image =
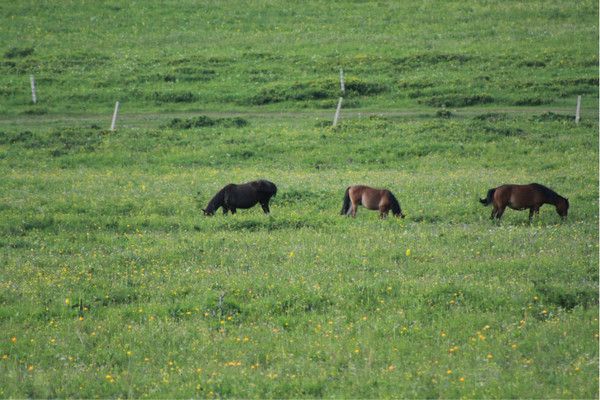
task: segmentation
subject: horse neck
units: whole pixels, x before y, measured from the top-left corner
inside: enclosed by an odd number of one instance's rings
[[[399,203],[395,196],[389,191],[388,190],[388,195],[390,199],[391,205],[391,209],[393,214],[400,214],[401,212],[400,204]]]
[[[569,206],[568,201],[567,199],[557,194],[556,195],[553,199],[553,202],[549,204],[555,205],[554,206],[558,209],[562,206],[564,208],[568,209]]]
[[[552,205],[557,206],[561,203],[562,199],[561,196],[557,195],[555,196],[549,196],[546,200],[547,203]]]
[[[209,202],[206,208],[207,213],[208,212],[213,212],[223,205],[224,201],[224,194],[225,190],[223,189],[217,193]]]
[[[546,188],[546,196],[545,202],[552,205],[557,206],[563,201],[567,200],[552,190],[548,188]]]

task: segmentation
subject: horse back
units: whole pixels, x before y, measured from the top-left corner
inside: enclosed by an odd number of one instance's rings
[[[353,194],[355,195],[359,195],[368,194],[366,195],[373,196],[376,192],[380,192],[383,190],[373,188],[365,185],[353,185],[348,188],[348,189],[351,195]]]
[[[373,189],[367,186],[361,185],[353,185],[349,187],[348,186],[347,191],[348,193],[353,202],[358,202],[360,203],[362,198],[366,193],[368,196],[368,192]]]
[[[550,200],[552,191],[544,186],[536,183],[526,184],[527,185],[508,184],[497,187],[494,196],[494,202],[500,205],[508,205],[512,208],[519,209],[535,206],[539,206],[544,203]]]
[[[276,192],[276,186],[271,182],[264,180],[259,180],[237,185],[233,184],[228,185],[229,188],[226,194],[226,201],[228,205],[237,208],[249,208],[262,201],[270,199]]]
[[[388,191],[385,189],[376,189],[368,186],[362,185],[356,185],[349,187],[348,191],[353,203],[357,204],[361,204],[368,209],[375,210],[379,208],[381,202],[385,195]]]

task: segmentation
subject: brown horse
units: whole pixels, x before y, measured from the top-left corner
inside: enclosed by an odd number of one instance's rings
[[[393,194],[388,189],[377,189],[361,185],[355,185],[347,188],[345,193],[341,215],[350,215],[355,218],[358,205],[362,205],[368,209],[373,210],[379,210],[380,214],[380,218],[386,218],[391,209],[394,216],[404,218],[405,216],[402,212],[399,202]]]
[[[277,188],[275,184],[266,180],[259,180],[241,184],[229,184],[222,188],[209,202],[206,208],[202,210],[205,215],[212,216],[219,207],[223,207],[223,214],[227,214],[228,210],[234,215],[238,208],[244,209],[251,208],[259,202],[265,214],[270,213],[269,204],[271,197],[275,196],[277,192]]]
[[[529,209],[529,220],[531,223],[534,213],[539,214],[540,207],[544,204],[551,204],[555,206],[558,213],[564,220],[567,216],[569,205],[568,199],[561,196],[552,190],[540,184],[534,183],[526,185],[507,184],[488,190],[486,199],[480,199],[481,203],[486,206],[492,204],[493,208],[491,216],[491,219],[500,219],[504,211],[507,206],[515,210],[520,210]]]

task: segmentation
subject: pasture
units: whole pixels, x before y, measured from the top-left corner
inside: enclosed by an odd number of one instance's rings
[[[230,2],[199,6],[192,1],[138,6],[107,2],[63,1],[52,3],[20,2],[0,5],[0,174],[0,398],[44,397],[225,398],[407,397],[414,398],[598,398],[598,11],[596,2],[375,3],[315,1],[292,7],[280,2],[253,4]],[[507,183],[543,183],[570,199],[569,216],[565,222],[547,204],[529,225],[527,211],[507,210],[499,224],[489,220],[491,209],[478,203],[490,188]],[[267,217],[258,206],[235,215],[204,217],[201,210],[223,185],[261,178],[276,182],[278,191]],[[345,189],[353,183],[390,188],[399,200],[406,218],[379,220],[378,213],[359,208],[355,219],[339,216]],[[331,128],[341,66],[347,73],[347,90],[341,124]],[[115,100],[123,102],[117,131],[107,130]],[[38,104],[31,105],[29,74],[38,78]],[[581,123],[573,122],[576,95],[584,95]]]

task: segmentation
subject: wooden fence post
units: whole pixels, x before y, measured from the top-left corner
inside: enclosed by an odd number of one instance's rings
[[[32,96],[32,100],[33,104],[36,104],[37,102],[36,92],[35,81],[34,75],[30,75],[30,79]]]
[[[115,131],[116,126],[116,122],[119,109],[119,101],[117,101],[115,105],[115,107],[112,119],[111,127],[111,131]]]
[[[343,99],[344,98],[340,97],[338,103],[334,118],[333,124],[334,128],[337,124],[339,117]]]

